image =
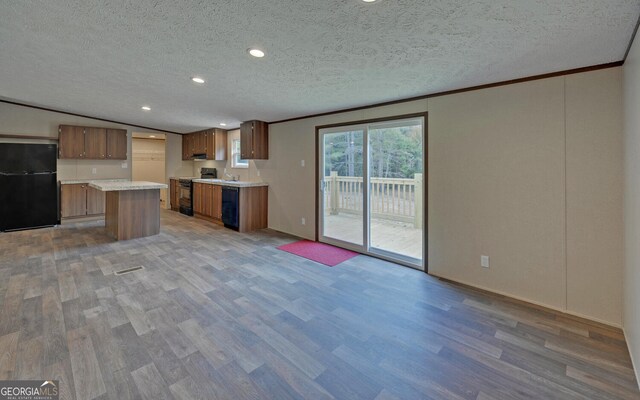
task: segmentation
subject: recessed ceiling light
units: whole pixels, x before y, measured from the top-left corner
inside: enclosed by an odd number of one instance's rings
[[[155,138],[157,136],[153,135],[148,136],[151,138]]]
[[[205,81],[203,78],[199,77],[193,77],[190,79],[194,82],[198,84],[202,84],[206,82]]]
[[[149,111],[152,109],[148,106],[142,106],[141,109],[145,111]]]
[[[228,124],[224,123],[220,123],[221,126],[225,126]]]
[[[265,56],[265,53],[261,50],[254,48],[252,48],[248,50],[249,54],[257,58],[261,58]]]

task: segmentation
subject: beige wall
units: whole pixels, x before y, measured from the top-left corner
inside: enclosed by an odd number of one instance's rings
[[[145,181],[163,183],[167,181],[165,167],[165,140],[155,139],[146,139],[133,137],[132,142],[132,180],[137,181]],[[161,202],[166,209],[168,205],[167,198],[167,190],[163,188],[160,192]]]
[[[429,273],[564,309],[566,293],[565,269],[564,212],[564,114],[563,77],[431,99],[429,103],[429,244]],[[480,267],[480,255],[490,256],[491,268],[485,269]]]
[[[166,171],[165,175],[167,178],[167,185],[169,177],[189,177],[193,175],[193,161],[182,161],[182,135],[166,133],[165,138],[166,143],[165,158],[165,165]]]
[[[7,134],[33,136],[44,136],[58,138],[58,126],[62,124],[124,129],[128,130],[128,157],[127,161],[117,160],[57,160],[58,180],[82,179],[131,179],[131,135],[133,131],[140,132],[156,132],[152,130],[146,130],[125,125],[117,124],[86,118],[74,116],[4,103],[0,103],[0,134]],[[14,139],[0,139],[4,142],[48,143],[42,140]],[[96,173],[92,173],[95,167]]]
[[[624,295],[624,327],[628,345],[634,364],[638,369],[640,360],[640,216],[640,74],[640,44],[637,37],[624,66],[624,150],[625,183],[624,202],[625,244]]]
[[[566,76],[566,136],[567,256],[567,308],[577,314],[595,317],[608,322],[622,323],[623,218],[623,125],[622,68]]]
[[[614,325],[621,325],[621,240],[622,236],[621,171],[621,68],[565,76],[358,111],[270,125],[270,160],[260,162],[261,179],[269,183],[269,227],[310,239],[315,237],[315,126],[425,111],[429,112],[428,162],[429,190],[428,264],[430,273]],[[491,269],[480,268],[480,255],[491,256]]]
[[[0,102],[0,134],[22,135],[29,136],[45,136],[57,138],[58,126],[62,124],[103,127],[124,129],[128,130],[128,157],[127,161],[115,160],[58,160],[58,180],[87,179],[132,179],[132,132],[155,133],[160,131],[147,130],[120,124],[116,124],[88,118],[77,117],[64,114],[8,104]],[[181,151],[182,139],[181,135],[166,133],[165,172],[165,183],[169,184],[168,177],[175,176],[191,176],[193,172],[193,161],[182,161],[182,155]],[[0,138],[0,142],[45,143],[56,143],[42,140],[22,139],[4,139]],[[93,168],[96,168],[96,174],[93,174]],[[121,167],[126,163],[126,168]]]

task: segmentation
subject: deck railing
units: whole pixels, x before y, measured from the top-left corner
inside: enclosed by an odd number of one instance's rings
[[[370,178],[370,213],[371,217],[413,223],[416,228],[422,228],[423,206],[423,174],[415,174],[414,179],[390,178]],[[355,177],[338,176],[337,172],[332,171],[329,176],[324,176],[324,198],[325,212],[335,215],[340,213],[361,214],[363,202],[363,177]]]

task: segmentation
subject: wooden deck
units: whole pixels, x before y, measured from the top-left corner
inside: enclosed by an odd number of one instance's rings
[[[397,221],[386,219],[372,218],[370,230],[371,232],[371,245],[373,247],[418,259],[422,259],[423,254],[422,235],[422,229],[416,229],[412,223]],[[362,244],[362,216],[354,214],[341,213],[337,215],[327,215],[325,218],[325,236],[354,243]]]

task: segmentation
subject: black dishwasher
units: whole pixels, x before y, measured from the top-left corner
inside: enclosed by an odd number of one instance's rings
[[[225,227],[236,230],[237,231],[239,227],[239,187],[222,186],[222,221]]]

